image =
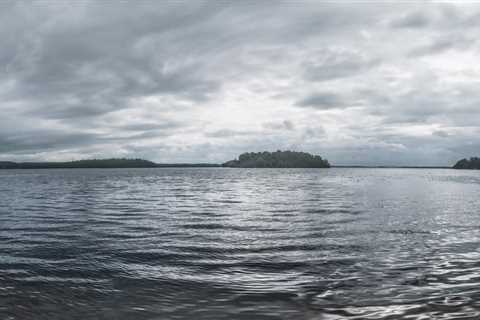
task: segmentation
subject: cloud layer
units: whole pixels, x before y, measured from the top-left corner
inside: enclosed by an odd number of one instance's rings
[[[55,2],[36,2],[4,1],[0,8],[0,160],[65,160],[95,157],[141,157],[160,162],[223,162],[245,151],[292,149],[320,154],[336,164],[415,165],[449,165],[461,157],[480,155],[478,137],[480,120],[479,61],[479,44],[476,39],[480,18],[480,5],[419,2],[374,4],[356,3],[281,2],[274,5],[269,1],[220,2],[216,1],[185,2],[153,1],[111,3],[95,1]]]

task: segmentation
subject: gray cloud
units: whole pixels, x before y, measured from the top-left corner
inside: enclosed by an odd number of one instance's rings
[[[244,136],[249,136],[254,134],[254,132],[246,131],[242,131],[226,129],[220,129],[222,130],[217,130],[212,132],[208,132],[205,134],[207,137],[214,138],[230,138]]]
[[[433,132],[432,135],[442,138],[447,138],[449,135],[449,133],[445,131],[441,130],[437,130]]]
[[[302,99],[296,103],[297,106],[302,107],[307,107],[322,110],[347,108],[352,106],[343,98],[339,95],[328,92],[323,93],[315,93],[308,96]]]
[[[478,72],[473,66],[478,55],[477,30],[480,6],[473,4],[449,4],[421,2],[371,4],[302,2],[273,4],[269,1],[220,2],[216,1],[186,2],[127,1],[114,4],[81,0],[74,3],[63,1],[48,3],[3,1],[0,7],[0,159],[73,159],[81,157],[139,156],[158,161],[225,161],[240,152],[290,148],[319,153],[337,163],[380,164],[397,159],[403,164],[446,164],[453,159],[473,155],[476,149],[469,144],[478,134],[480,94],[477,89]]]
[[[277,122],[266,122],[262,124],[264,128],[274,130],[285,130],[290,131],[295,130],[295,123],[289,120],[283,120],[285,121]]]
[[[92,143],[96,140],[96,135],[87,133],[75,133],[77,132],[66,133],[62,131],[46,131],[48,130],[40,131],[31,130],[26,132],[3,135],[0,138],[0,152],[3,153],[21,153],[19,154],[42,152],[54,150],[61,148],[67,148],[73,146],[80,147]]]
[[[471,46],[475,43],[475,40],[467,39],[462,36],[451,36],[449,37],[444,37],[430,41],[428,44],[422,45],[418,47],[413,49],[409,54],[410,57],[418,57],[428,55],[439,54],[451,49],[464,50]]]
[[[422,12],[416,11],[418,12],[411,12],[394,19],[390,22],[390,26],[394,28],[423,28],[432,24],[433,23],[432,18],[427,12]]]
[[[305,72],[305,78],[310,81],[325,81],[348,77],[359,74],[372,68],[379,64],[378,59],[368,58],[361,55],[355,52],[347,52],[343,50],[333,50],[329,49],[313,53],[313,58],[304,64]]]
[[[177,128],[182,127],[182,124],[177,122],[170,121],[161,123],[159,122],[155,122],[147,121],[145,122],[134,123],[130,123],[123,125],[118,125],[117,127],[124,130],[129,131],[141,131],[160,130],[173,129]]]
[[[427,3],[413,2],[415,8],[410,9],[406,12],[395,15],[388,22],[388,27],[396,29],[412,29],[410,30],[420,29],[424,31],[428,31],[428,29],[444,31],[461,30],[466,30],[464,29],[478,26],[479,8],[475,5],[468,5],[468,4],[457,6],[451,3],[438,3],[433,6]]]

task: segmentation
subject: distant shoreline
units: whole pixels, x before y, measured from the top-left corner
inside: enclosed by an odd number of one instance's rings
[[[218,167],[222,166],[218,164],[202,163],[184,163],[162,164],[155,163],[147,160],[139,159],[93,159],[91,160],[82,160],[66,162],[22,162],[0,161],[0,170],[8,170],[43,169],[118,169],[141,168],[180,168],[211,167]]]
[[[82,160],[62,162],[24,162],[0,161],[0,170],[19,169],[104,169],[110,168],[115,169],[142,168],[348,168],[371,169],[476,169],[475,166],[458,168],[458,164],[454,166],[425,166],[383,165],[331,165],[325,160],[318,156],[313,156],[306,153],[286,152],[278,151],[274,153],[248,153],[240,155],[239,160],[232,160],[223,164],[211,163],[157,163],[142,159],[133,159],[119,158]],[[460,161],[459,163],[467,162],[469,163],[478,158],[473,158],[469,162],[465,160]]]
[[[54,166],[48,167],[28,167],[8,168],[0,167],[0,171],[5,170],[5,171],[12,170],[50,170],[73,169],[148,169],[150,168],[155,169],[159,169],[166,168],[164,169],[173,168],[222,168],[222,165],[207,165],[185,164],[172,165],[166,164],[162,164],[152,167],[144,167],[140,166],[136,167],[135,166],[129,167],[52,167]]]
[[[444,166],[372,166],[352,165],[332,165],[331,168],[350,168],[371,169],[453,169],[452,167]]]
[[[57,166],[55,162],[48,162],[36,165],[21,163],[16,163],[18,166],[2,166],[2,162],[0,162],[0,170],[46,170],[51,169],[55,170],[60,169],[130,169],[153,168],[213,168],[236,169],[241,169],[242,168],[230,167],[225,167],[220,164],[207,164],[199,163],[201,164],[189,163],[167,164],[155,164],[155,166],[65,166],[59,165]],[[359,169],[447,169],[454,170],[454,168],[445,166],[369,166],[347,165],[332,165],[330,168]],[[328,168],[299,168],[244,168],[243,169],[328,169]]]

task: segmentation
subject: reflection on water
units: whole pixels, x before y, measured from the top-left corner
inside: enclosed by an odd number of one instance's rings
[[[480,319],[480,215],[480,173],[448,170],[359,169],[216,169],[54,170],[0,171],[0,318],[5,319]]]

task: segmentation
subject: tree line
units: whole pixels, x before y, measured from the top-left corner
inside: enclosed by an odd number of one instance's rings
[[[275,152],[250,152],[241,154],[238,159],[229,161],[223,164],[224,167],[262,168],[327,168],[331,166],[328,161],[320,156],[303,152],[283,151],[279,150]]]
[[[459,161],[455,164],[453,168],[456,169],[480,169],[480,158],[476,157],[472,157],[469,159],[463,159]]]

